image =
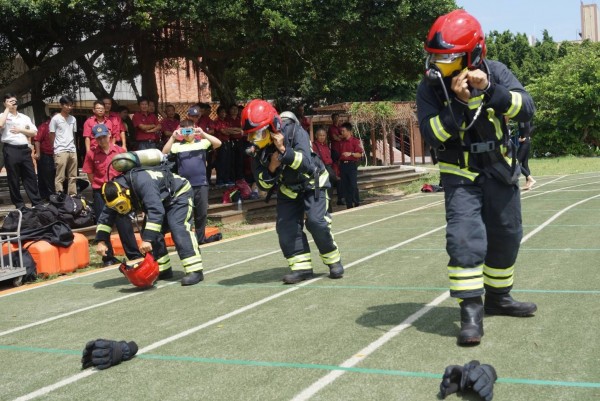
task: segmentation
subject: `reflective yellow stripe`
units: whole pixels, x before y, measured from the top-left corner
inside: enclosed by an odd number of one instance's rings
[[[274,183],[266,183],[263,178],[263,174],[264,173],[260,172],[258,178],[260,182],[262,187],[266,189],[271,189],[269,188],[273,187]]]
[[[163,177],[163,173],[159,171],[147,170],[146,171],[152,179],[157,180]]]
[[[514,266],[504,269],[492,268],[484,265],[484,283],[489,286],[496,288],[505,288],[513,285]]]
[[[178,191],[175,195],[175,197],[177,197],[186,192],[192,188],[190,183],[188,182],[185,183],[183,187],[179,190]]]
[[[97,228],[96,232],[101,232],[111,233],[112,230],[110,226],[102,224],[101,224],[97,226]]]
[[[159,270],[162,271],[167,269],[171,267],[171,261],[168,253],[157,260],[157,262],[159,265]]]
[[[287,259],[290,265],[295,263],[308,261],[310,262],[311,261],[311,257],[310,253],[304,253],[306,254],[302,254],[294,256],[293,256]]]
[[[441,142],[445,142],[447,140],[451,137],[451,134],[449,133],[444,129],[439,116],[430,119],[430,125],[432,130],[434,134]]]
[[[294,199],[296,198],[298,194],[290,189],[286,186],[284,185],[280,185],[279,190],[285,195],[292,199]]]
[[[510,268],[502,269],[493,268],[486,266],[484,266],[483,270],[484,274],[494,277],[498,278],[501,277],[508,277],[513,275],[514,273],[514,266],[508,267]]]
[[[294,155],[294,160],[290,166],[291,168],[295,170],[298,169],[302,162],[303,157],[301,152],[294,152],[295,156]]]
[[[511,105],[505,114],[506,115],[511,118],[515,117],[515,116],[519,113],[522,106],[522,97],[521,93],[510,91],[511,97]]]
[[[474,279],[462,280],[450,280],[450,290],[457,291],[474,290],[483,288],[484,281],[483,278],[472,278]]]
[[[152,231],[159,232],[161,232],[161,225],[159,224],[148,222],[147,222],[145,226],[145,229]]]
[[[490,108],[487,109],[488,115],[488,119],[494,126],[494,127],[496,134],[497,139],[500,140],[502,139],[503,135],[502,127],[500,121],[496,116],[494,109]]]
[[[448,273],[449,277],[471,277],[480,276],[483,272],[484,268],[482,266],[471,268],[465,268],[453,266],[448,266]]]
[[[319,187],[322,188],[325,186],[329,178],[329,174],[326,169],[321,173],[321,174],[319,178]]]
[[[308,270],[312,269],[312,265],[311,261],[307,261],[305,262],[300,262],[292,264],[290,264],[290,268],[292,271],[297,270]]]
[[[339,250],[340,249],[335,249],[335,250],[326,254],[320,255],[321,258],[324,264],[330,264],[338,262],[341,258],[341,254]]]
[[[484,96],[482,95],[475,97],[469,99],[468,104],[469,109],[471,110],[475,110],[480,106],[483,101]]]
[[[201,255],[194,255],[194,256],[187,258],[181,260],[181,262],[184,267],[193,264],[198,263],[202,263],[202,259]]]
[[[493,279],[487,276],[484,276],[484,283],[489,286],[496,288],[504,288],[509,287],[513,285],[513,278],[512,276],[508,278],[504,279]]]
[[[468,168],[461,169],[460,167],[449,163],[439,162],[439,167],[440,173],[445,173],[452,174],[464,177],[472,181],[476,179],[479,173],[475,173],[468,170]]]

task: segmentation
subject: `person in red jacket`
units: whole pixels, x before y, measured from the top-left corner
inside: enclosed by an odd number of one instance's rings
[[[357,173],[359,163],[364,152],[359,139],[353,136],[353,127],[351,123],[347,122],[341,125],[341,135],[342,139],[339,143],[340,157],[339,164],[340,170],[340,174],[346,207],[351,208],[356,207],[360,205],[359,193],[357,181]]]
[[[316,132],[316,137],[313,143],[313,150],[322,160],[329,174],[329,179],[332,186],[339,184],[338,173],[336,167],[339,167],[334,164],[331,155],[331,151],[327,142],[327,133],[324,128],[319,128]],[[332,188],[327,189],[329,199],[328,206],[328,212],[332,213],[331,199]],[[341,197],[340,188],[338,188],[338,197]]]

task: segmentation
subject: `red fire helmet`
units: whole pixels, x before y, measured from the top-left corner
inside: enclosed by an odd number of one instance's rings
[[[150,252],[148,252],[142,261],[131,266],[128,265],[123,262],[118,269],[125,275],[132,284],[138,287],[145,288],[152,287],[159,274],[159,266]]]

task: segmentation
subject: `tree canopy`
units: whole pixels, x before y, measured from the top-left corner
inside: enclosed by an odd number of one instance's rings
[[[170,59],[185,58],[196,71],[200,69],[208,76],[215,98],[226,103],[254,96],[278,99],[284,104],[301,97],[309,103],[316,100],[327,102],[343,100],[400,99],[414,96],[414,84],[422,67],[422,44],[429,27],[436,17],[457,7],[453,0],[332,0],[190,0],[185,2],[170,0],[0,0],[0,63],[19,55],[28,71],[5,71],[0,78],[2,92],[31,93],[34,107],[49,98],[85,86],[97,96],[110,95],[115,83],[121,80],[132,82],[136,75],[142,78],[141,94],[157,99],[158,94],[154,72],[157,63],[168,63]],[[112,85],[106,89],[99,78]]]

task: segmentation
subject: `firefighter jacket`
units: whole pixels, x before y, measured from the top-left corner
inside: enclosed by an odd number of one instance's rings
[[[142,236],[143,241],[152,242],[161,236],[162,226],[166,208],[171,200],[190,192],[192,185],[184,178],[172,173],[166,165],[161,167],[133,169],[114,179],[121,187],[129,189],[132,209],[138,211],[144,211],[146,220]],[[96,241],[109,241],[111,230],[118,212],[105,206],[97,222]]]
[[[519,168],[515,164],[514,151],[506,123],[505,117],[522,122],[531,120],[535,111],[533,100],[509,69],[503,64],[497,61],[485,60],[480,68],[488,74],[489,87],[484,92],[470,87],[471,95],[468,104],[461,101],[450,88],[451,78],[443,79],[449,99],[449,103],[439,81],[430,82],[424,77],[417,90],[417,111],[420,129],[426,141],[435,151],[440,167],[440,173],[449,173],[474,181],[480,173],[497,178],[508,184],[514,184],[518,180]],[[464,128],[468,126],[476,118],[471,128],[465,132],[460,131],[458,127]]]
[[[284,119],[281,132],[284,137],[285,153],[279,155],[280,167],[272,174],[268,168],[271,155],[277,151],[272,144],[261,150],[255,158],[256,164],[255,174],[257,183],[262,190],[271,192],[277,187],[278,195],[281,194],[291,199],[296,199],[299,193],[310,190],[330,188],[329,175],[322,161],[312,150],[308,133],[298,124],[291,120]]]

